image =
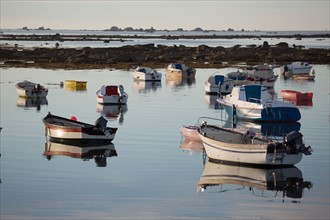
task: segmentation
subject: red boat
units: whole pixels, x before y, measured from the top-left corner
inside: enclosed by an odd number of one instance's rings
[[[286,100],[295,101],[297,103],[310,103],[312,102],[313,94],[312,92],[303,92],[292,90],[281,90],[281,94],[282,98]]]

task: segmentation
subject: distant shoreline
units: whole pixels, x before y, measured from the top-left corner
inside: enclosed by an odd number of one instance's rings
[[[278,34],[270,35],[169,35],[151,35],[147,33],[143,35],[134,35],[112,34],[86,34],[88,35],[80,34],[61,34],[55,33],[57,34],[0,34],[0,40],[17,41],[61,41],[59,42],[68,41],[97,41],[114,40],[137,39],[165,39],[169,40],[178,39],[235,39],[264,38],[287,38],[289,39],[294,38],[298,39],[307,38],[330,38],[330,34],[318,34],[304,35],[300,34],[288,35],[276,35]]]

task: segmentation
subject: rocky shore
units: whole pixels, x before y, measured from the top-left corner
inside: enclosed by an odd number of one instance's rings
[[[306,61],[313,64],[330,64],[330,51],[327,49],[305,49],[299,46],[291,47],[285,42],[280,43],[276,45],[269,45],[267,41],[263,41],[263,45],[250,45],[246,47],[242,47],[239,45],[229,48],[219,47],[210,47],[205,45],[201,45],[197,47],[175,46],[154,45],[154,44],[143,45],[125,46],[117,48],[92,48],[88,47],[82,48],[34,48],[0,47],[0,67],[30,67],[53,68],[88,69],[108,68],[123,69],[129,69],[138,66],[148,66],[154,68],[165,68],[170,62],[182,62],[189,66],[197,68],[218,68],[239,63],[244,62],[250,65],[264,63],[266,62],[281,65],[295,61]]]

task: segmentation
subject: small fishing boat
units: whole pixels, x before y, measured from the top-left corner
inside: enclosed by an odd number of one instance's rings
[[[202,141],[207,155],[210,160],[232,163],[256,165],[275,166],[291,166],[301,161],[303,155],[310,155],[312,151],[310,146],[306,147],[304,143],[303,136],[300,132],[293,131],[285,135],[282,140],[272,136],[264,136],[247,127],[237,126],[227,127],[224,122],[219,119],[205,117],[201,117],[198,121],[200,128],[197,130]]]
[[[238,190],[247,190],[255,196],[269,198],[272,194],[274,198],[279,195],[283,199],[284,197],[297,199],[298,198],[302,198],[304,189],[311,189],[313,186],[312,182],[308,181],[304,181],[301,170],[294,166],[290,167],[278,167],[266,168],[262,167],[240,166],[217,163],[207,161],[204,167],[204,169],[198,183],[198,191],[212,193],[210,192],[223,193]]]
[[[147,67],[138,67],[132,70],[132,76],[134,80],[143,81],[161,81],[162,75],[163,74],[154,69]]]
[[[313,97],[313,93],[311,92],[302,92],[294,90],[281,90],[281,95],[283,99],[285,99],[295,101],[312,101]]]
[[[246,84],[247,82],[248,77],[249,77],[247,73],[239,70],[238,68],[236,71],[232,71],[228,73],[227,73],[226,77],[230,80],[231,80],[233,85],[236,86],[238,86]]]
[[[244,120],[274,122],[289,122],[298,121],[302,118],[299,110],[295,104],[274,99],[272,97],[265,86],[257,85],[244,85],[240,86],[234,87],[231,93],[225,96],[220,96],[217,100],[223,107],[226,111],[228,115],[236,117],[239,119]]]
[[[37,98],[45,98],[48,94],[48,88],[45,87],[41,85],[40,84],[25,80],[16,84],[16,88],[17,92],[20,97]]]
[[[270,88],[274,87],[276,81],[278,77],[274,72],[273,65],[272,65],[265,63],[266,64],[261,64],[253,66],[246,66],[243,71],[248,75],[248,77],[246,83],[247,84],[258,85],[262,85],[268,87],[266,88]]]
[[[274,88],[275,83],[277,80],[278,76],[275,75],[265,79],[263,78],[253,76],[249,76],[246,81],[246,84],[251,85],[260,85],[264,86],[268,88]]]
[[[218,73],[215,73],[210,76],[209,75],[207,82],[206,80],[204,85],[205,91],[205,93],[208,94],[212,95],[220,93],[223,94],[229,94],[232,90],[234,86],[232,82],[234,80],[230,80],[227,78],[225,78],[225,76]]]
[[[285,65],[280,67],[280,70],[282,74],[288,74],[286,73],[293,75],[306,75],[310,74],[313,67],[314,66],[308,63],[309,62],[296,61],[289,64],[285,64]]]
[[[178,78],[176,77],[183,78],[194,78],[196,74],[196,69],[189,67],[184,64],[178,63],[172,63],[168,65],[166,69],[166,77],[169,78]]]
[[[106,158],[111,157],[117,157],[117,152],[115,148],[113,143],[100,144],[92,143],[69,144],[53,141],[47,141],[45,144],[45,148],[43,154],[43,156],[49,160],[53,159],[54,157],[61,156],[65,156],[73,158],[81,159],[84,161],[94,160],[98,167],[105,167],[107,164]]]
[[[128,95],[124,90],[124,88],[122,85],[116,86],[118,85],[103,85],[96,93],[96,95],[97,103],[102,104],[125,104],[127,103]]]
[[[51,138],[51,140],[55,140],[65,142],[70,142],[74,143],[81,142],[111,142],[114,138],[118,128],[108,127],[106,126],[108,121],[104,118],[102,116],[97,119],[94,125],[78,121],[77,121],[75,117],[67,118],[62,117],[58,116],[48,113],[47,116],[42,119],[45,127],[45,135]]]
[[[180,127],[180,131],[184,138],[187,139],[197,141],[201,141],[200,136],[199,138],[198,130],[199,126],[197,125],[182,125],[184,126]]]

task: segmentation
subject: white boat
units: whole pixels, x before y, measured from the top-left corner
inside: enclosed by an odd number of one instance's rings
[[[238,86],[247,84],[247,80],[249,76],[246,72],[241,71],[238,69],[234,71],[232,71],[226,74],[226,78],[232,81],[232,83],[234,86]]]
[[[97,142],[106,143],[111,142],[114,138],[118,128],[107,127],[107,121],[104,117],[100,117],[96,120],[95,125],[90,124],[78,121],[73,117],[69,118],[65,118],[48,113],[47,116],[42,119],[45,127],[45,135],[49,137],[51,141],[52,140],[60,141],[68,143],[77,143],[81,142],[84,143],[91,142],[95,143]]]
[[[100,145],[94,143],[90,143],[70,144],[53,141],[47,141],[45,144],[45,148],[43,154],[48,160],[50,160],[58,156],[65,156],[73,158],[81,159],[84,161],[94,160],[98,167],[105,167],[107,164],[107,157],[117,157],[117,152],[115,148],[113,143],[108,143]]]
[[[297,62],[293,62],[290,64],[285,64],[285,65],[280,67],[280,72],[283,74],[287,74],[287,73],[292,75],[301,74],[306,75],[310,74],[313,67],[313,65],[312,65],[307,62],[295,61]]]
[[[122,85],[116,86],[118,85],[103,85],[96,93],[96,95],[97,103],[102,104],[125,104],[127,103],[128,95],[124,90],[124,88]]]
[[[45,87],[37,83],[31,82],[26,80],[16,84],[16,88],[17,92],[20,97],[37,98],[37,97],[42,98],[46,97],[48,94],[48,88]]]
[[[195,141],[201,141],[200,136],[199,138],[198,130],[199,126],[197,125],[184,125],[180,127],[180,131],[182,135],[185,139],[187,139]]]
[[[228,115],[243,120],[275,122],[289,122],[298,121],[302,118],[299,110],[296,105],[292,103],[274,99],[272,97],[265,86],[257,85],[244,85],[240,86],[234,87],[231,93],[225,96],[221,96],[217,98],[217,102],[221,104],[226,111]]]
[[[171,78],[195,78],[196,73],[196,69],[189,67],[184,64],[178,63],[172,63],[168,65],[166,69],[166,77],[170,79]]]
[[[132,76],[134,80],[145,81],[161,81],[162,75],[163,74],[154,69],[147,67],[138,67],[132,70]]]
[[[276,167],[266,168],[262,167],[240,166],[231,165],[207,161],[202,174],[198,182],[198,191],[212,193],[210,192],[222,193],[239,190],[247,190],[255,196],[262,197],[274,197],[279,196],[282,200],[284,197],[297,199],[302,198],[304,189],[310,189],[314,186],[310,181],[304,181],[302,173],[296,166],[286,167]]]
[[[234,80],[231,80],[225,77],[225,76],[218,73],[215,73],[208,77],[208,78],[205,82],[204,87],[206,95],[207,94],[211,94],[209,95],[221,93],[222,94],[229,94],[232,90],[234,86],[232,82]]]
[[[273,65],[272,65],[265,63],[266,64],[262,64],[249,67],[245,67],[244,72],[249,75],[248,76],[246,84],[254,84],[266,86],[267,88],[272,87],[274,87],[274,85],[278,77],[279,76],[275,75],[273,68]]]
[[[200,127],[198,131],[201,138],[207,155],[209,159],[219,161],[231,163],[256,165],[275,166],[290,166],[296,164],[301,161],[303,154],[310,155],[312,150],[310,146],[306,147],[301,133],[293,131],[284,136],[283,140],[279,140],[270,136],[264,136],[255,132],[253,129],[239,126],[234,127],[225,126],[225,122],[214,118],[202,117],[197,121]]]

